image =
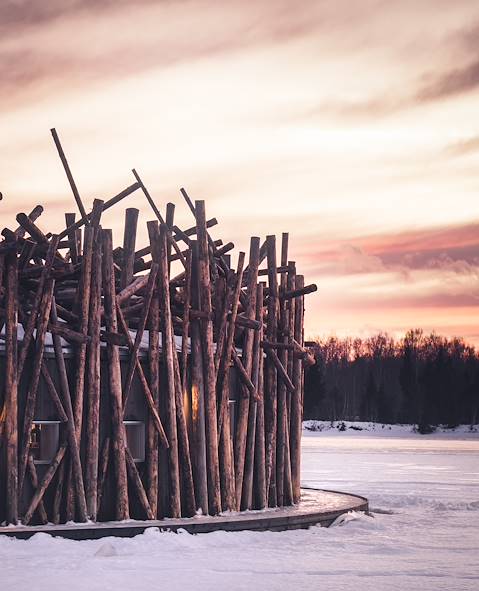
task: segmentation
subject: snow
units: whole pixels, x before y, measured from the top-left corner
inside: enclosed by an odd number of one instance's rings
[[[319,590],[391,591],[408,589],[458,591],[479,589],[479,435],[466,430],[422,436],[405,429],[304,431],[302,476],[304,486],[348,491],[368,496],[374,517],[358,513],[343,516],[334,527],[284,532],[221,532],[199,535],[164,533],[151,529],[133,539],[117,538],[77,542],[38,534],[28,541],[0,537],[0,587],[1,591],[112,590],[145,591],[163,589],[230,590]]]

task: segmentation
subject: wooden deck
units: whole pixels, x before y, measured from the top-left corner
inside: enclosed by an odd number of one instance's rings
[[[219,530],[228,531],[250,530],[255,531],[278,531],[305,528],[318,524],[327,527],[339,516],[350,511],[368,511],[368,502],[366,498],[341,492],[320,490],[302,489],[301,503],[292,507],[224,514],[215,517],[205,516],[198,516],[191,518],[169,519],[146,521],[131,520],[120,522],[111,522],[59,525],[50,524],[42,526],[16,526],[0,527],[0,534],[21,539],[27,539],[39,532],[75,540],[94,539],[110,536],[131,537],[144,532],[147,528],[156,527],[162,530],[176,531],[182,529],[192,533],[206,533]]]

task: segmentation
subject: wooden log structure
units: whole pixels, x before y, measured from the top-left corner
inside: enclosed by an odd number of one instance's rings
[[[304,341],[304,300],[317,289],[296,272],[296,264],[288,260],[289,234],[283,234],[278,255],[275,235],[251,238],[249,253],[239,253],[233,269],[229,260],[235,244],[211,237],[220,227],[216,218],[207,219],[205,201],[192,201],[184,189],[180,190],[193,217],[185,230],[174,224],[175,205],[156,202],[135,169],[135,183],[110,199],[89,204],[76,185],[55,129],[51,132],[79,213],[65,213],[66,228],[46,228],[48,214],[40,204],[27,215],[20,212],[1,233],[0,257],[0,523],[32,525],[51,522],[173,518],[289,505],[300,502],[300,454],[304,369],[312,360]],[[146,220],[134,206],[126,209],[122,244],[115,248],[112,229],[105,228],[103,213],[140,189],[152,210]],[[138,244],[139,236],[149,237],[147,245]]]

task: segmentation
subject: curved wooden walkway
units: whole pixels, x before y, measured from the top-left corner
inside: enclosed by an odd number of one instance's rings
[[[274,508],[265,510],[223,514],[219,516],[197,516],[192,518],[168,519],[149,521],[132,520],[120,522],[111,522],[59,525],[50,524],[41,526],[18,526],[0,527],[0,534],[22,539],[27,539],[40,532],[76,540],[100,538],[110,536],[130,537],[142,533],[148,528],[156,527],[162,530],[178,531],[182,529],[192,533],[206,533],[219,530],[226,531],[250,530],[255,531],[278,531],[305,528],[318,524],[327,527],[339,516],[350,511],[368,511],[368,502],[366,498],[355,495],[334,491],[302,489],[302,499],[298,505],[284,508]]]

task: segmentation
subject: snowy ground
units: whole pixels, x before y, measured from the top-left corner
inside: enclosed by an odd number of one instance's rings
[[[280,533],[263,532],[215,533],[194,536],[187,534],[161,534],[152,530],[133,539],[112,538],[95,541],[74,542],[38,534],[27,542],[0,537],[0,591],[113,590],[142,591],[164,589],[224,590],[269,590],[312,589],[368,591],[419,589],[423,591],[479,590],[479,434],[463,432],[418,436],[406,428],[383,431],[339,431],[306,432],[303,441],[303,483],[308,486],[357,492],[368,497],[375,516],[353,515],[341,526]]]

